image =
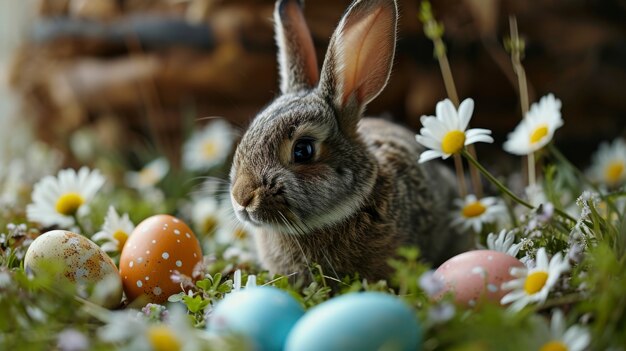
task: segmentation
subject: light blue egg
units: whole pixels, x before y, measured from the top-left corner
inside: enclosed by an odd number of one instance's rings
[[[415,351],[421,348],[422,333],[414,312],[410,307],[398,298],[388,294],[372,292],[363,292],[344,295],[330,300],[311,309],[296,324],[286,340],[285,351],[366,351],[373,350]]]
[[[261,351],[283,350],[285,340],[289,332],[296,322],[304,313],[303,307],[287,292],[271,287],[254,287],[231,293],[217,304],[210,318],[208,326],[209,331],[221,334],[228,334],[245,337],[253,349]]]

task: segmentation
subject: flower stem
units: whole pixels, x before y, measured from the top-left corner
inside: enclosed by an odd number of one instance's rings
[[[446,54],[445,45],[439,36],[433,39],[435,47],[435,52],[439,63],[440,69],[444,82],[445,89],[448,96],[457,109],[460,103],[460,102],[448,59]],[[482,186],[479,173],[472,165],[469,168],[473,191],[479,198],[482,197]],[[462,163],[459,155],[455,155],[455,165],[457,168],[457,178],[458,176],[458,170],[457,161],[461,166],[461,175],[463,172]],[[459,187],[463,189],[460,193],[464,197],[467,193],[466,186],[464,180],[462,184],[460,183]],[[468,148],[469,152],[476,158],[475,146],[471,145]]]
[[[482,198],[483,194],[482,182],[480,177],[480,173],[478,171],[472,164],[469,168],[470,172],[470,175],[474,192],[474,193],[478,198]],[[468,153],[478,160],[474,145],[471,144],[467,146]]]
[[[518,32],[517,21],[514,16],[509,16],[510,32],[510,36],[509,47],[512,65],[518,81],[518,89],[520,100],[520,104],[522,119],[525,118],[529,108],[529,97],[527,80],[525,70],[521,62],[525,47],[525,43],[520,38]],[[533,187],[536,183],[535,162],[534,153],[531,153],[526,156],[528,175],[528,185]]]
[[[464,198],[467,194],[467,190],[465,182],[465,178],[462,160],[461,156],[458,153],[453,155],[454,162],[455,166],[457,181],[459,188],[459,193],[462,198]]]
[[[563,296],[546,301],[545,303],[539,306],[535,307],[535,310],[538,311],[547,310],[552,308],[575,303],[585,300],[585,298],[582,294],[578,293],[574,293],[572,294]]]
[[[491,182],[497,187],[500,191],[508,196],[517,203],[530,209],[534,209],[534,206],[533,206],[516,195],[512,192],[488,171],[475,159],[465,150],[460,153],[473,165]]]
[[[447,96],[458,109],[460,102],[450,65],[446,53],[446,46],[442,39],[444,28],[442,24],[437,22],[432,11],[431,4],[427,1],[421,1],[419,17],[424,26],[424,34],[433,42],[434,48],[434,54],[438,61],[444,84]],[[471,165],[469,168],[473,191],[480,199],[483,191],[479,172]],[[455,166],[457,169],[457,177],[460,181],[459,173],[463,174],[462,162],[459,155],[455,155]],[[460,194],[464,196],[467,192],[464,180],[461,182],[459,182]],[[471,154],[476,158],[476,154],[474,146],[470,145],[468,149]],[[461,166],[461,172],[459,172],[459,163]]]
[[[528,208],[529,209],[534,209],[535,207],[529,203],[519,197],[512,192],[488,171],[475,159],[465,150],[460,153],[473,165],[491,182],[503,193],[519,204]],[[566,213],[556,208],[555,207],[555,212],[560,216],[564,218],[573,222],[577,221],[572,217]]]
[[[548,149],[550,152],[556,159],[567,167],[577,175],[582,181],[593,189],[599,194],[602,193],[600,189],[581,171],[568,160],[552,143],[548,144]]]
[[[84,236],[87,236],[87,234],[84,227],[81,223],[76,212],[72,216],[74,219],[76,225],[79,229],[81,232],[80,234]]]
[[[528,185],[533,188],[536,184],[536,177],[535,164],[536,166],[535,157],[535,152],[530,152],[527,157],[528,165]]]

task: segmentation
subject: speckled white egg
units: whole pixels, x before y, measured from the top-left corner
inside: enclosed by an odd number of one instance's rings
[[[511,256],[501,252],[489,250],[476,250],[463,253],[453,257],[444,263],[435,271],[435,275],[441,278],[445,284],[445,290],[439,295],[449,292],[453,292],[455,297],[456,302],[469,306],[474,306],[483,298],[497,303],[508,292],[501,289],[502,283],[512,280],[514,277],[509,274],[512,267],[524,267],[521,261]]]
[[[196,265],[202,261],[203,257],[199,242],[189,227],[182,221],[170,215],[155,215],[144,220],[136,227],[124,245],[120,258],[120,273],[126,295],[131,301],[141,296],[145,297],[149,302],[160,303],[166,302],[169,296],[181,291],[180,284],[172,281],[171,277],[175,270],[190,277]]]
[[[296,324],[288,335],[284,351],[341,351],[348,350],[371,351],[383,350],[416,351],[421,349],[422,332],[414,310],[397,297],[388,294],[375,292],[364,292],[343,295],[329,300],[309,310]]]
[[[120,277],[116,266],[109,256],[96,244],[84,236],[64,230],[54,230],[45,233],[36,238],[29,247],[24,258],[24,267],[35,275],[43,273],[54,264],[59,264],[62,269],[60,273],[62,278],[73,283],[84,284],[92,284],[107,283],[104,285],[98,285],[89,299],[105,307],[112,308],[118,306],[121,300],[122,288]]]

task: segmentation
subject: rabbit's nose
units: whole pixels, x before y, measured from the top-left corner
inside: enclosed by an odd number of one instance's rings
[[[232,189],[232,196],[238,206],[242,207],[236,209],[241,211],[245,209],[253,203],[256,197],[258,192],[256,187],[248,180],[243,178],[239,178],[235,183]]]
[[[244,197],[241,202],[239,200],[238,203],[244,208],[246,208],[252,201],[255,197],[256,193],[254,192],[253,192]]]

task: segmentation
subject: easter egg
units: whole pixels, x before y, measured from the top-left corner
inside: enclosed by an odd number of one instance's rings
[[[311,309],[296,324],[286,340],[285,351],[315,351],[319,350],[332,351],[356,350],[363,351],[386,350],[411,351],[420,350],[422,333],[414,311],[406,304],[398,298],[388,294],[373,292],[349,294],[334,298]]]
[[[92,294],[88,299],[110,309],[119,305],[122,295],[122,287],[117,268],[109,256],[96,244],[84,236],[64,230],[53,230],[38,236],[30,245],[25,255],[24,262],[25,269],[31,272],[35,275],[42,274],[55,265],[61,269],[59,278],[77,284],[96,284]]]
[[[286,292],[272,287],[254,287],[231,293],[218,303],[211,315],[208,326],[209,331],[226,335],[243,336],[250,349],[257,350],[283,350],[285,340],[289,332],[298,319],[304,314],[304,310],[294,298]]]
[[[509,274],[511,267],[525,267],[518,259],[501,252],[489,250],[476,250],[465,252],[453,257],[444,263],[435,271],[435,275],[439,277],[444,281],[445,287],[440,296],[447,292],[453,292],[455,297],[456,302],[469,306],[474,306],[480,299],[485,298],[494,302],[499,302],[502,297],[509,291],[501,290],[501,284],[515,278]]]
[[[190,277],[196,265],[201,262],[203,258],[199,242],[189,227],[182,221],[172,216],[166,215],[155,215],[144,220],[137,226],[127,240],[122,250],[120,258],[120,273],[125,294],[131,301],[143,295],[147,298],[147,302],[162,303],[166,301],[170,295],[180,292],[181,288],[179,284],[172,281],[171,277],[175,270]]]

